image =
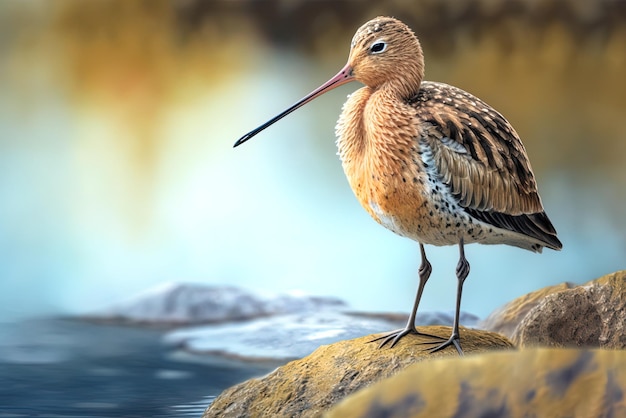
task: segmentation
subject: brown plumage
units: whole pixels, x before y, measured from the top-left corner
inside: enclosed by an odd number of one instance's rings
[[[348,180],[361,204],[377,222],[396,233],[419,242],[422,260],[419,272],[420,282],[412,313],[405,328],[383,336],[381,347],[390,341],[392,346],[407,333],[417,333],[414,322],[422,292],[431,271],[423,245],[459,245],[457,308],[451,337],[432,351],[452,345],[462,354],[458,325],[462,285],[469,272],[469,265],[464,255],[464,244],[475,242],[486,244],[507,244],[538,252],[544,247],[558,250],[563,246],[543,208],[529,160],[517,133],[504,117],[484,102],[461,89],[441,83],[423,81],[424,59],[419,41],[406,25],[394,18],[378,17],[359,28],[352,41],[348,63],[336,76],[285,111],[237,141],[236,147],[294,110],[327,91],[355,79],[366,85],[348,97],[336,127],[339,154]]]

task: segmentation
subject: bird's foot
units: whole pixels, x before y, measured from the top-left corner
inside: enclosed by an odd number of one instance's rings
[[[456,349],[459,355],[460,356],[464,356],[464,354],[460,345],[460,336],[457,334],[452,334],[450,338],[449,339],[438,346],[433,348],[428,349],[428,350],[430,354],[440,351],[449,346],[453,345]]]
[[[383,335],[372,340],[369,342],[373,342],[382,340],[378,348],[380,349],[388,343],[390,343],[389,348],[391,348],[401,339],[405,336],[411,334],[435,339],[438,341],[426,341],[421,344],[436,344],[445,339],[438,336],[419,332],[415,327],[408,327],[402,329],[396,330]]]

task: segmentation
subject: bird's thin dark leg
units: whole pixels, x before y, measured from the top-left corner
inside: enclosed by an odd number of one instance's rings
[[[470,266],[469,263],[465,257],[464,250],[464,243],[462,237],[459,244],[460,252],[460,257],[456,269],[456,273],[458,281],[456,305],[455,317],[454,320],[452,333],[449,339],[441,345],[430,350],[431,353],[439,351],[451,345],[455,347],[460,356],[464,356],[460,344],[459,323],[461,303],[462,289],[464,282],[468,275],[470,270]]]
[[[426,336],[440,340],[443,338],[436,336],[418,332],[415,326],[415,323],[417,311],[425,285],[432,271],[432,267],[426,256],[423,244],[420,243],[420,249],[422,262],[419,269],[419,284],[414,304],[410,316],[404,329],[393,331],[375,339],[371,342],[382,340],[379,346],[379,349],[389,342],[392,348],[400,339],[409,334],[413,334]],[[437,341],[432,343],[439,343]]]

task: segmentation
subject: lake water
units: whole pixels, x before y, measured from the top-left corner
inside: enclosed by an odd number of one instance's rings
[[[276,364],[250,364],[209,356],[193,356],[162,344],[162,331],[90,324],[60,319],[40,319],[0,324],[0,417],[37,417],[41,416],[66,417],[199,417],[212,400],[226,388],[254,376],[260,376],[274,369]]]

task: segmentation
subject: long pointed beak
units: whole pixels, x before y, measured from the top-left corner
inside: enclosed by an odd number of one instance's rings
[[[319,96],[341,85],[345,84],[354,80],[351,66],[347,64],[335,76],[290,107],[284,111],[255,129],[247,133],[235,142],[234,147],[237,147],[250,139],[265,129],[289,114]]]

